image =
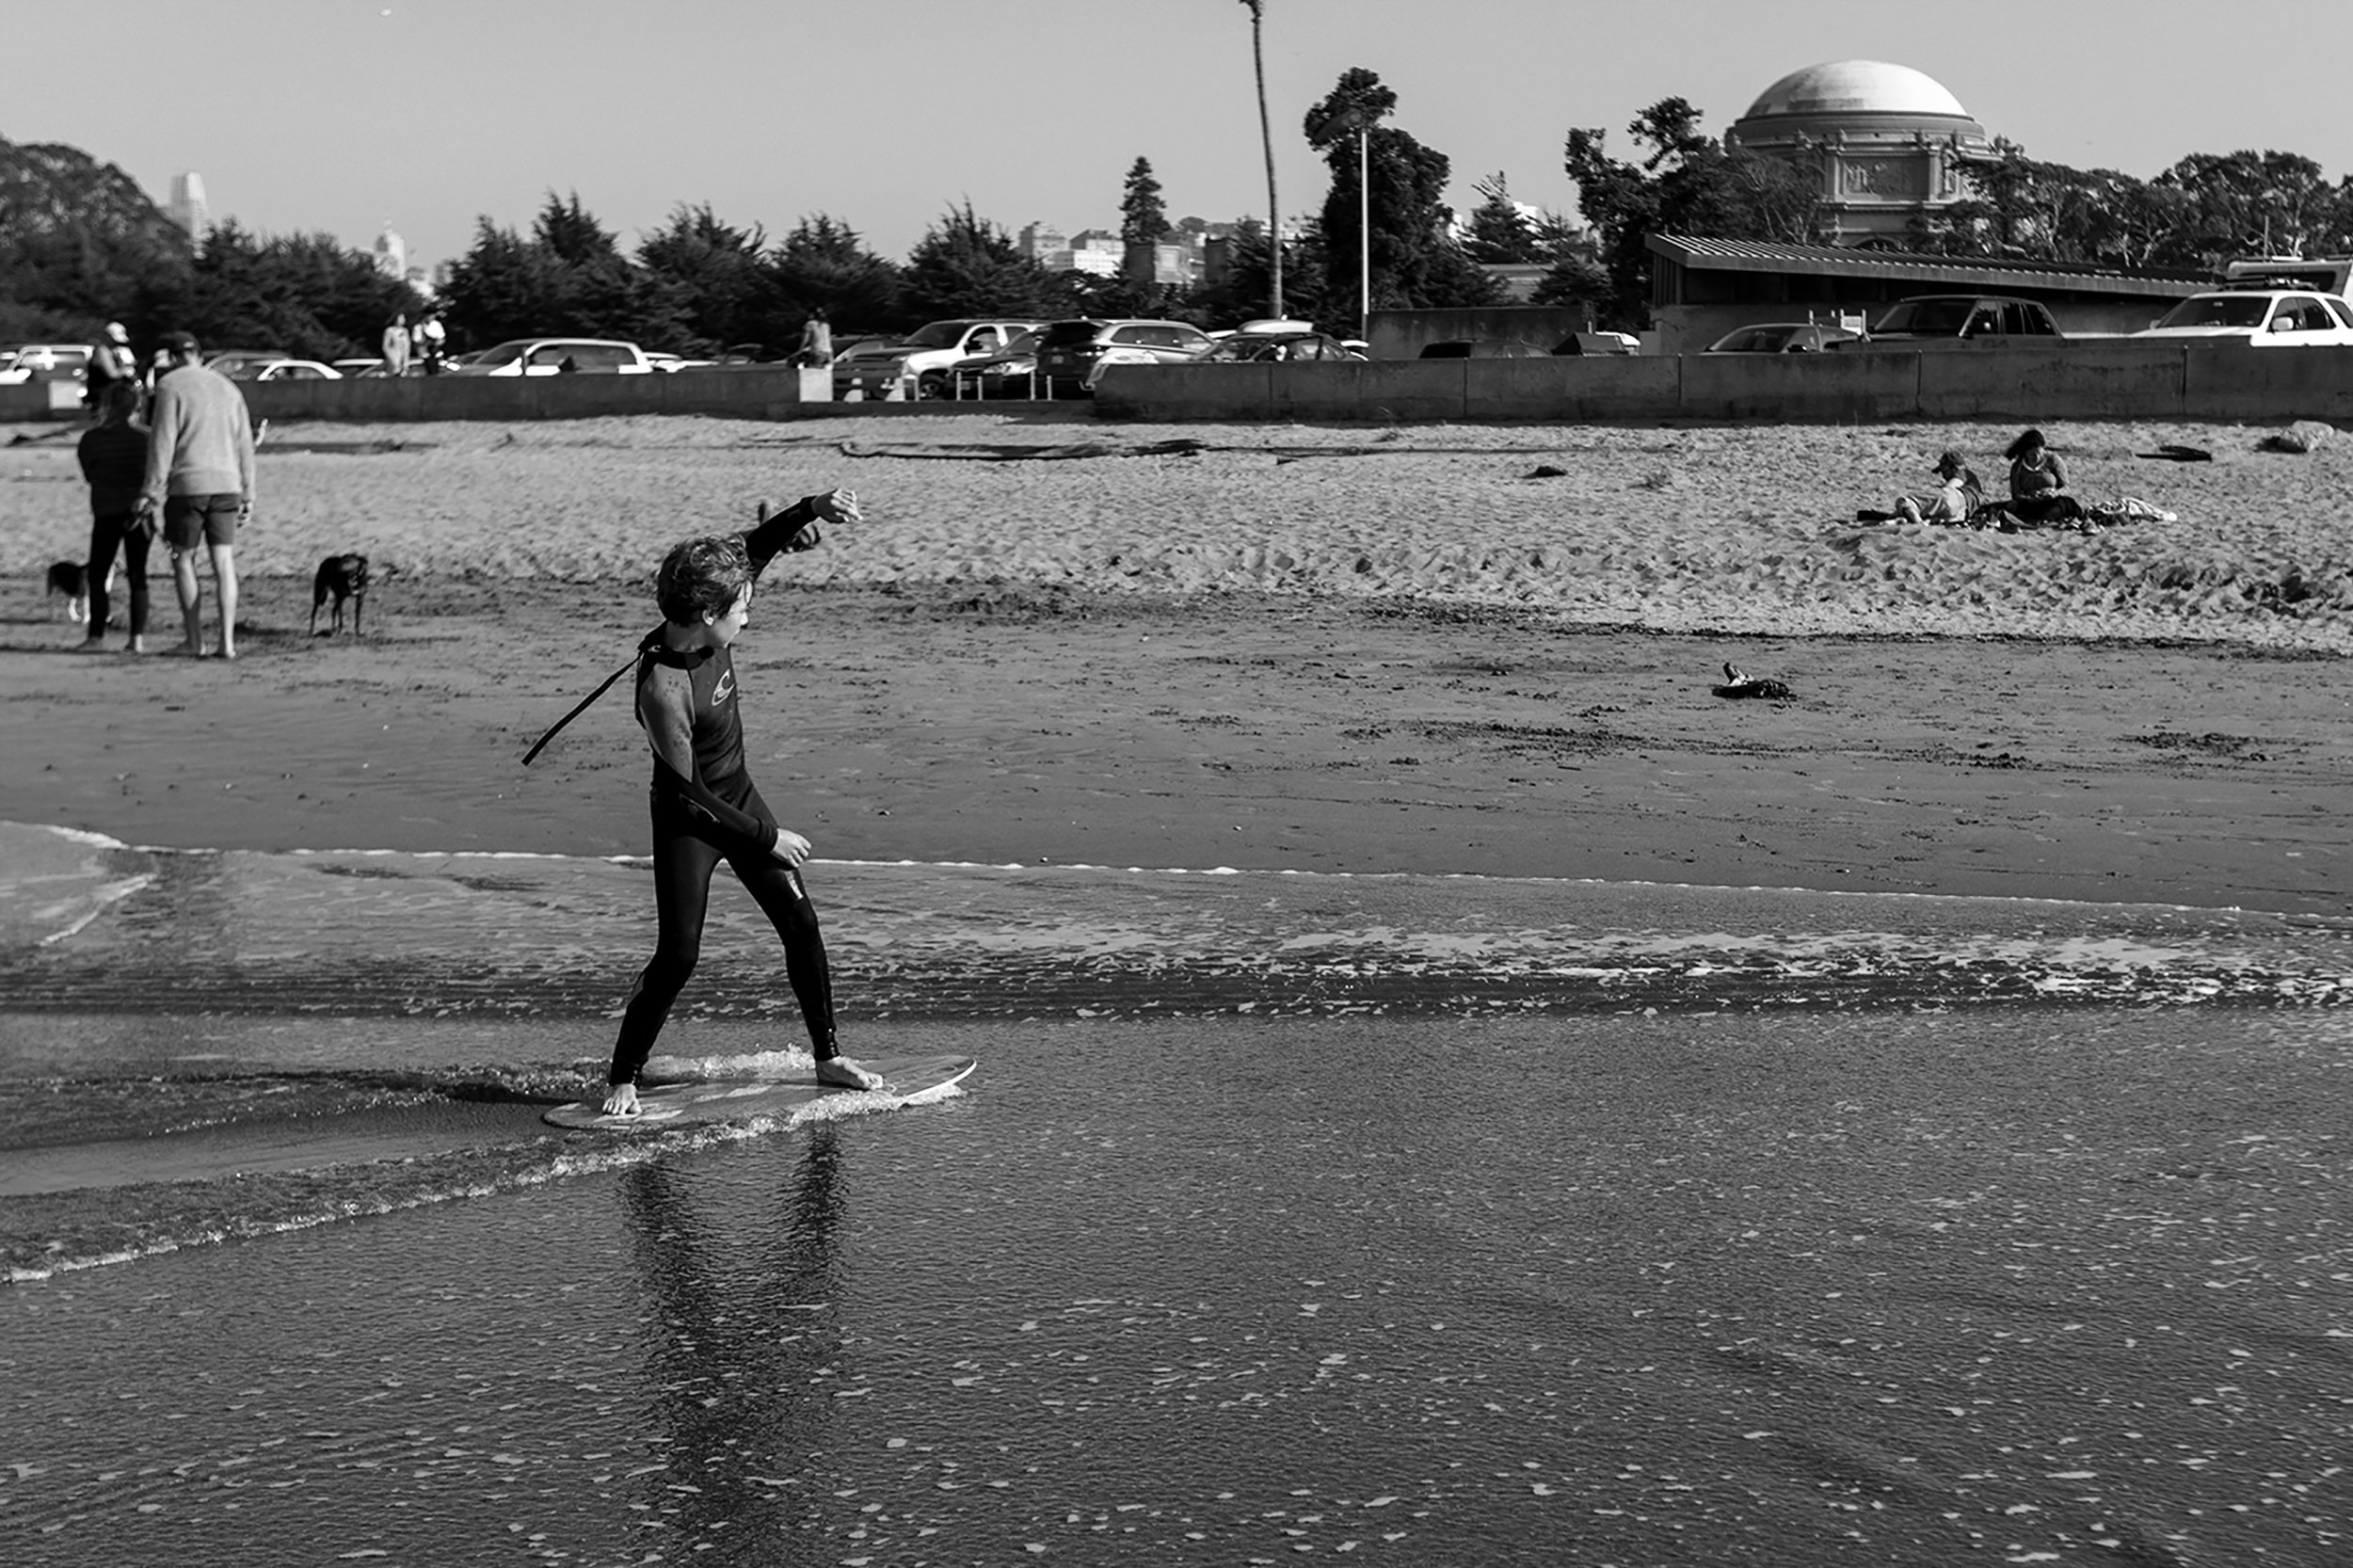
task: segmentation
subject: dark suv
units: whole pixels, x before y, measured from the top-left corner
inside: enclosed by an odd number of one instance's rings
[[[1214,347],[1214,341],[1198,328],[1181,322],[1141,319],[1105,320],[1080,318],[1049,323],[1038,341],[1036,373],[1057,395],[1092,387],[1097,372],[1104,365],[1119,363],[1140,364],[1179,362],[1199,359]]]
[[[1893,344],[1910,347],[1998,343],[2008,341],[2056,343],[2064,339],[2046,308],[2035,301],[2005,296],[1971,295],[1919,296],[1897,303],[1869,328],[1867,341],[1832,344],[1835,349],[1860,349],[1874,344]]]

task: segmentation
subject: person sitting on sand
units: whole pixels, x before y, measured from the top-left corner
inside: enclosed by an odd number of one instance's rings
[[[1900,495],[1894,504],[1895,514],[1906,522],[1952,524],[1966,523],[1983,503],[1983,488],[1977,474],[1965,465],[1958,452],[1948,449],[1942,453],[1933,467],[1940,479],[1940,489],[1929,495]]]
[[[730,648],[747,625],[754,582],[776,554],[817,544],[819,519],[852,523],[860,518],[854,492],[838,489],[804,499],[746,533],[691,538],[671,549],[659,568],[654,590],[664,622],[639,644],[634,709],[654,753],[651,798],[652,851],[658,930],[655,952],[628,998],[609,1072],[606,1114],[635,1114],[639,1076],[671,1006],[696,967],[712,877],[720,859],[728,862],[783,939],[788,975],[811,1041],[821,1083],[872,1089],[879,1080],[838,1052],[827,961],[818,920],[798,870],[812,852],[808,839],[780,826],[747,774]]]
[[[2064,466],[2057,455],[2050,452],[2040,429],[2029,428],[2022,433],[2004,453],[2010,462],[2009,476],[2010,498],[2002,508],[2019,522],[2032,526],[2083,521],[2085,510],[2073,496],[2064,493],[2067,482]]]

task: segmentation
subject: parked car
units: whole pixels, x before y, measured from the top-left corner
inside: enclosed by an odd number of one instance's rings
[[[2129,334],[2133,339],[2231,341],[2269,347],[2330,346],[2353,344],[2353,309],[2343,299],[2313,291],[2297,289],[2233,289],[2201,293],[2181,301],[2147,329]]]
[[[290,351],[282,348],[263,349],[234,349],[219,351],[207,356],[203,360],[204,366],[228,378],[238,379],[244,367],[288,360],[295,357]]]
[[[1043,328],[1029,328],[995,353],[972,356],[957,361],[943,373],[947,382],[943,395],[956,398],[1036,397],[1044,391],[1036,376],[1036,354]]]
[[[340,359],[330,361],[332,367],[345,378],[364,376],[389,376],[389,366],[381,358],[365,357]]]
[[[1515,340],[1442,340],[1424,344],[1417,357],[1423,360],[1516,358],[1549,358],[1549,351],[1536,344]]]
[[[1268,331],[1244,329],[1220,339],[1200,360],[1208,363],[1360,360],[1368,358],[1340,340],[1312,329],[1302,331]]]
[[[1896,303],[1880,320],[1870,325],[1865,339],[1832,345],[1839,349],[1857,349],[1875,344],[1916,347],[1971,344],[1989,344],[2016,341],[2054,343],[2064,339],[2045,306],[2034,301],[2005,296],[1958,294],[1916,296]]]
[[[315,360],[290,359],[259,361],[244,360],[220,373],[232,380],[251,381],[342,379],[344,375],[336,368]]]
[[[869,341],[837,352],[832,368],[837,398],[855,389],[863,396],[881,395],[893,384],[914,378],[919,395],[943,395],[947,388],[946,372],[960,360],[996,352],[1024,331],[1040,325],[1032,320],[958,319],[931,322],[899,342]]]
[[[1215,342],[1200,329],[1183,322],[1131,318],[1119,319],[1072,318],[1049,324],[1042,334],[1038,350],[1038,370],[1055,393],[1092,389],[1100,370],[1112,363],[1144,364],[1186,361],[1203,357]]]
[[[462,363],[453,363],[444,373],[460,376],[537,376],[571,373],[623,374],[651,374],[653,368],[644,352],[634,344],[609,340],[552,338],[512,340],[496,345]]]
[[[1707,346],[1704,353],[1789,353],[1820,351],[1835,344],[1852,342],[1861,335],[1846,328],[1809,322],[1759,324],[1737,328]]]
[[[0,385],[84,379],[90,351],[87,344],[25,344],[14,349],[0,371]]]

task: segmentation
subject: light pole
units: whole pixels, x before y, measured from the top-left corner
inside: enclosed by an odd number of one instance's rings
[[[1241,0],[1252,15],[1253,48],[1270,207],[1270,285],[1272,314],[1278,319],[1284,315],[1284,280],[1279,202],[1276,193],[1276,176],[1266,92],[1262,47],[1263,0]]]
[[[1360,311],[1359,342],[1369,342],[1369,124],[1360,113],[1355,127],[1359,143],[1360,230]]]
[[[1369,135],[1372,118],[1360,104],[1344,104],[1310,129],[1309,135],[1312,144],[1327,147],[1340,136],[1353,131],[1359,143],[1359,225],[1360,229],[1359,341],[1369,341]]]

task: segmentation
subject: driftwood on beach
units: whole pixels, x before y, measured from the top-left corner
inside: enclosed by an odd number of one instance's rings
[[[1192,456],[1208,449],[1205,442],[1184,438],[1140,444],[1090,441],[1046,444],[1029,443],[864,443],[847,440],[839,444],[842,456],[854,458],[883,457],[911,459],[977,461],[1071,460],[1102,457]]]

